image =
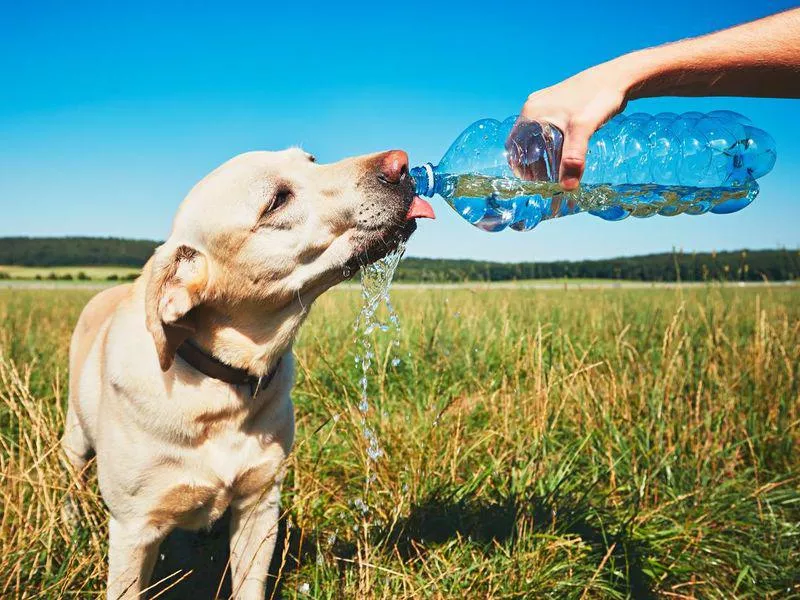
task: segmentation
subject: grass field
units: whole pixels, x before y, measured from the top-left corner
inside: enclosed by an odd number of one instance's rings
[[[34,267],[10,265],[0,265],[0,273],[6,273],[11,279],[34,280],[38,277],[45,280],[52,274],[60,278],[68,275],[77,280],[79,273],[83,273],[91,280],[105,281],[110,276],[116,275],[120,279],[130,275],[138,275],[141,269],[137,268],[117,266],[74,266],[52,267]]]
[[[83,273],[92,282],[114,284],[107,281],[109,276],[115,276],[119,279],[140,274],[141,269],[137,268],[116,266],[78,266],[38,267],[9,265],[0,265],[0,281],[4,280],[2,274],[13,280],[30,281],[45,280],[57,278],[54,283],[80,283],[79,274]],[[607,279],[559,278],[531,280],[539,284],[562,284],[567,283],[571,285],[590,284],[604,284],[619,283],[624,285],[629,282]],[[522,284],[526,281],[509,281],[504,283],[508,285]],[[488,285],[483,282],[470,282],[470,285]],[[63,281],[64,276],[72,276],[71,280]],[[399,284],[400,286],[417,284],[411,283],[407,284]],[[462,285],[457,283],[452,285]]]
[[[356,290],[333,291],[318,301],[296,347],[298,370],[295,397],[298,433],[284,492],[285,534],[279,544],[282,598],[800,598],[800,290],[793,288],[691,290],[399,290],[392,295],[402,322],[399,366],[391,366],[388,334],[378,334],[378,368],[369,384],[373,407],[369,417],[386,455],[370,468],[355,406],[359,393],[352,325],[361,301]],[[0,290],[0,598],[67,598],[100,596],[104,582],[107,515],[94,487],[80,496],[86,524],[73,533],[59,517],[60,500],[72,483],[60,470],[57,445],[66,403],[68,338],[78,313],[92,292],[77,290]],[[365,489],[366,475],[376,476]]]

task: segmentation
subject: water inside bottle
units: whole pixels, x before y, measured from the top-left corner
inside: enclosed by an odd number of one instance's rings
[[[576,192],[564,192],[557,183],[541,181],[527,181],[515,178],[495,177],[478,174],[444,175],[439,194],[465,219],[477,227],[489,231],[496,231],[509,227],[519,230],[532,229],[541,221],[585,211],[613,222],[630,216],[644,218],[656,215],[673,216],[684,213],[697,216],[706,212],[727,213],[738,211],[750,204],[758,192],[758,184],[751,178],[739,186],[701,187],[673,185],[641,184],[583,184]]]

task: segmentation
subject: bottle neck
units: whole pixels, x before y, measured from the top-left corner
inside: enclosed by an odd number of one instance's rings
[[[431,163],[425,163],[424,165],[415,167],[410,170],[410,175],[414,180],[417,194],[421,196],[432,197],[436,192],[436,180],[434,168]]]

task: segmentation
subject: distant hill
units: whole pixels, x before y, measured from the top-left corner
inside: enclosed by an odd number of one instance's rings
[[[451,282],[470,280],[491,281],[562,278],[613,279],[647,281],[763,281],[782,281],[800,278],[800,250],[747,250],[711,253],[666,253],[596,260],[508,263],[463,260],[408,258],[402,262],[395,277],[397,281]]]
[[[730,281],[791,280],[800,278],[800,250],[747,250],[713,253],[668,253],[595,260],[510,263],[447,259],[405,258],[395,276],[396,281],[417,282],[501,281],[531,279],[568,278],[594,278],[651,281],[689,281],[722,280]],[[0,265],[13,265],[43,267],[78,266],[114,266],[141,267],[161,242],[115,238],[72,237],[47,238],[8,237],[0,239]]]
[[[139,240],[116,238],[78,237],[0,237],[0,265],[11,265],[45,267],[70,266],[104,266],[109,265],[135,267],[142,267],[160,242],[149,240]]]

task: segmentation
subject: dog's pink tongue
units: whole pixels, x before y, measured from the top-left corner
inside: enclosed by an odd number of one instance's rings
[[[418,196],[414,196],[406,216],[406,220],[421,218],[426,218],[435,219],[435,213],[430,203]]]

